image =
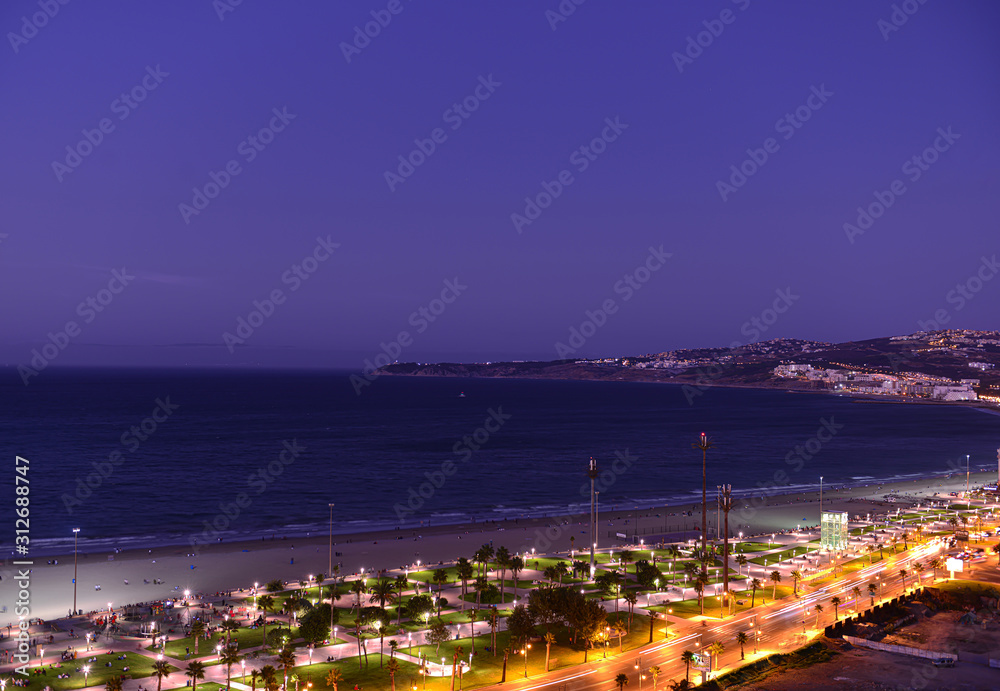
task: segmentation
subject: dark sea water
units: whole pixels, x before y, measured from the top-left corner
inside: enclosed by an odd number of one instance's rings
[[[586,467],[591,455],[601,464],[601,508],[668,505],[700,497],[700,453],[690,446],[704,430],[716,444],[709,454],[708,486],[729,483],[746,493],[787,475],[779,484],[783,492],[829,484],[947,474],[965,466],[965,454],[971,454],[972,467],[996,468],[1000,416],[956,407],[857,402],[845,397],[720,388],[709,390],[689,404],[678,386],[597,382],[381,377],[356,396],[346,373],[177,371],[159,370],[49,370],[26,387],[10,376],[0,388],[0,441],[9,471],[3,474],[4,496],[12,497],[15,454],[30,460],[31,536],[35,554],[71,547],[73,528],[80,527],[83,546],[185,543],[215,524],[203,538],[327,533],[330,503],[334,501],[334,532],[408,525],[433,524],[587,510]],[[139,427],[167,399],[176,409],[158,423]],[[479,450],[455,449],[479,431]],[[815,451],[808,461],[795,453],[796,445]],[[836,434],[815,438],[826,421]],[[293,441],[304,450],[279,456]],[[612,463],[626,449],[634,461]],[[11,544],[12,529],[0,542]],[[135,425],[144,441],[128,430]]]

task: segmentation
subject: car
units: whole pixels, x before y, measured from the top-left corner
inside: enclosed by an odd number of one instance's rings
[[[933,660],[932,664],[936,667],[955,667],[955,660],[950,658],[939,658],[934,660]]]

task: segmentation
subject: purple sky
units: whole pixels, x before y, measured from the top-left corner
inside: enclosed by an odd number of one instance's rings
[[[13,0],[2,4],[3,224],[0,228],[1,363],[22,364],[72,320],[78,328],[52,363],[360,366],[406,330],[400,360],[554,359],[556,346],[609,299],[614,309],[576,355],[639,353],[784,336],[841,341],[911,332],[937,312],[956,327],[995,328],[1000,281],[973,281],[967,298],[956,293],[996,251],[1000,150],[1000,5],[992,1],[901,3],[915,12],[891,32],[892,2],[586,2],[552,28],[558,1],[243,3],[220,19],[211,1],[67,3],[48,20],[37,1]],[[231,353],[223,337],[277,288],[284,301]],[[511,219],[563,171],[572,181],[530,225]],[[863,234],[844,231],[896,179],[906,189]],[[737,189],[721,193],[718,185],[771,137],[769,158]],[[197,216],[183,209],[232,160],[239,171]],[[403,182],[385,177],[438,127],[436,148]],[[340,245],[296,290],[292,270],[316,249],[318,236]],[[376,11],[392,19],[367,45],[345,59],[343,46]],[[743,327],[788,289],[796,297],[765,333]],[[133,279],[98,313],[85,306],[124,266]],[[694,58],[676,66],[690,38],[714,28],[718,34]],[[618,281],[648,262],[655,268],[637,291]],[[456,277],[463,287],[453,302],[431,304]],[[265,146],[242,143],[273,124]],[[604,133],[599,156],[579,151]],[[932,162],[903,166],[930,146]],[[445,306],[432,323],[412,313]],[[778,124],[799,108],[806,122]],[[662,247],[670,259],[651,260],[649,247]],[[101,141],[88,152],[83,129]],[[120,100],[134,88],[142,102]],[[465,99],[476,112],[454,111]]]

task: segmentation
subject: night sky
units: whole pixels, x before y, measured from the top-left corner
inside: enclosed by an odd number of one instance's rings
[[[714,2],[507,0],[495,3],[394,0],[327,2],[9,0],[0,8],[3,145],[0,286],[3,295],[0,364],[25,364],[48,342],[63,346],[49,364],[184,364],[360,367],[396,342],[400,361],[554,359],[574,326],[596,324],[574,356],[620,355],[784,337],[837,341],[909,333],[941,314],[949,327],[996,328],[1000,280],[994,280],[1000,178],[1000,3],[985,1]],[[784,312],[764,330],[746,327],[777,302]]]

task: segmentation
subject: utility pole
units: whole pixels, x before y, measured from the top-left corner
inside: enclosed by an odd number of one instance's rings
[[[703,457],[703,481],[702,524],[702,550],[701,561],[703,574],[707,572],[707,464],[706,452],[712,445],[706,434],[702,432],[698,443],[691,446],[701,450]]]
[[[724,548],[723,549],[723,604],[729,599],[729,578],[728,574],[729,568],[728,560],[729,556],[729,539],[728,516],[734,505],[731,485],[721,485],[720,492],[718,500],[719,504],[719,508],[723,513],[725,517],[725,527],[723,535]]]
[[[590,576],[593,578],[595,571],[596,526],[595,525],[596,518],[595,505],[595,481],[598,475],[596,459],[592,457],[589,464],[588,475],[590,479],[591,493],[590,520]]]
[[[77,565],[78,559],[77,554],[78,534],[80,530],[79,528],[75,528],[72,532],[74,533],[74,576],[73,580],[74,590],[72,615],[76,617],[77,609]]]

